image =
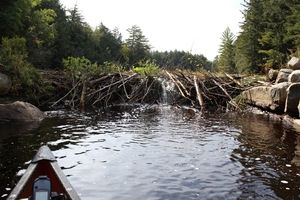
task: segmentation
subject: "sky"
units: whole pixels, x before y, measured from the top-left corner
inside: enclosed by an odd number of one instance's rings
[[[102,23],[110,29],[118,28],[124,40],[128,37],[127,29],[135,25],[139,26],[151,45],[152,50],[165,51],[178,50],[189,51],[194,54],[202,54],[212,61],[217,54],[218,56],[218,50],[221,43],[222,34],[228,26],[235,35],[238,35],[243,17],[241,12],[243,8],[242,4],[244,0],[151,0],[59,0],[66,9],[74,8],[74,5],[77,3],[78,8],[84,19],[90,26],[94,28]]]

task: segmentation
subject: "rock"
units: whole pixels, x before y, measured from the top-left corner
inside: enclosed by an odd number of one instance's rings
[[[288,77],[288,82],[293,83],[300,82],[300,70],[296,70],[292,72]]]
[[[271,81],[275,81],[278,75],[278,70],[270,69],[268,73],[268,79]]]
[[[284,108],[287,94],[287,89],[291,83],[285,82],[279,84],[271,86],[261,86],[252,88],[249,90],[245,91],[241,94],[243,99],[248,103],[262,108],[271,110],[279,112],[283,112],[285,107]]]
[[[296,57],[292,57],[290,61],[288,63],[288,67],[291,69],[296,70],[300,69],[300,59]]]
[[[293,164],[297,166],[298,167],[300,167],[300,140],[299,133],[295,139],[294,143],[296,144],[294,148],[294,157],[292,161],[290,162]],[[295,131],[299,131],[299,127],[296,126],[295,128],[295,126],[293,127],[297,130]]]
[[[10,79],[7,75],[0,73],[0,96],[6,95],[9,91],[11,87],[12,83]]]
[[[289,115],[298,117],[299,115],[298,107],[300,98],[300,83],[294,83],[290,85],[287,90],[287,96],[285,105],[285,109],[284,111],[289,114]]]
[[[288,82],[288,76],[294,71],[291,69],[281,69],[279,72],[276,80],[275,83],[276,84],[283,82]]]
[[[45,114],[36,107],[29,103],[18,101],[15,102],[10,104],[0,104],[0,121],[4,122],[11,121],[39,121],[43,119]]]
[[[299,102],[298,107],[299,119],[300,117],[300,99]]]

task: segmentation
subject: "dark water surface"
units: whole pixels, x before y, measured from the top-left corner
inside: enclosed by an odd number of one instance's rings
[[[5,199],[14,185],[21,177],[38,148],[43,144],[48,144],[52,150],[64,172],[83,200],[104,200],[177,199],[300,199],[300,169],[292,164],[296,150],[297,140],[300,141],[298,134],[293,128],[289,128],[268,119],[262,115],[227,113],[206,113],[201,116],[187,109],[165,106],[134,105],[134,106],[123,105],[104,110],[95,110],[84,114],[68,111],[57,111],[48,113],[48,118],[44,120],[40,126],[34,124],[20,125],[0,125],[0,199]]]

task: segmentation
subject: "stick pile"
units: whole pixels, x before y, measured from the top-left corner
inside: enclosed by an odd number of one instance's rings
[[[83,82],[84,81],[79,80],[71,86],[69,90],[60,98],[51,105],[53,107],[59,104],[63,104],[70,107],[74,108],[80,105],[81,109],[84,109],[85,105],[92,106],[104,106],[106,107],[113,103],[132,103],[136,102],[141,103],[155,103],[156,98],[151,90],[156,83],[154,78],[149,76],[145,77],[140,77],[137,73],[129,74],[113,73],[115,74],[103,74],[98,77],[91,78]],[[150,96],[155,98],[149,99]],[[153,99],[153,102],[150,100]]]
[[[112,104],[117,103],[159,103],[162,98],[162,82],[151,76],[141,76],[136,73],[115,73],[113,74],[102,74],[95,77],[91,77],[84,81],[79,79],[71,84],[66,82],[62,83],[62,79],[54,81],[55,86],[61,85],[64,92],[56,101],[52,103],[52,107],[61,104],[74,108],[79,107],[84,110],[85,105],[92,106],[102,106],[106,107]],[[186,74],[181,71],[165,71],[161,78],[166,79],[174,83],[177,93],[174,97],[171,103],[177,105],[187,104],[196,107],[204,108],[210,106],[219,108],[224,107],[229,103],[236,108],[239,109],[237,105],[231,101],[234,97],[241,93],[244,89],[244,85],[235,78],[230,75],[225,73],[222,77],[217,76],[209,72],[203,72],[202,75]]]
[[[202,108],[209,106],[218,107],[226,107],[227,103],[229,103],[236,108],[239,109],[238,105],[231,101],[234,97],[240,94],[244,89],[244,85],[235,78],[228,74],[224,73],[224,76],[220,77],[213,74],[209,72],[203,72],[205,77],[199,77],[195,75],[187,75],[180,71],[172,72],[166,72],[166,73],[176,86],[183,100],[184,98],[186,102],[190,102],[192,106],[196,107],[200,106]]]

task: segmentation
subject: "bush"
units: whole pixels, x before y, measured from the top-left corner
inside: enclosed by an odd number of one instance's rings
[[[139,61],[138,63],[139,67],[132,66],[133,70],[142,75],[158,75],[160,70],[159,71],[159,66],[154,62],[149,59],[146,61]]]
[[[114,64],[110,62],[104,62],[104,64],[101,68],[101,72],[104,73],[114,73],[123,72],[125,71],[125,67],[121,65]]]
[[[38,71],[27,61],[28,54],[26,48],[26,40],[23,38],[16,37],[11,39],[7,38],[2,38],[2,43],[0,47],[0,63],[6,67],[3,70],[8,74],[9,74],[12,80],[12,90],[11,90],[14,95],[32,95],[32,92],[36,91],[39,84],[40,79],[40,75]]]

